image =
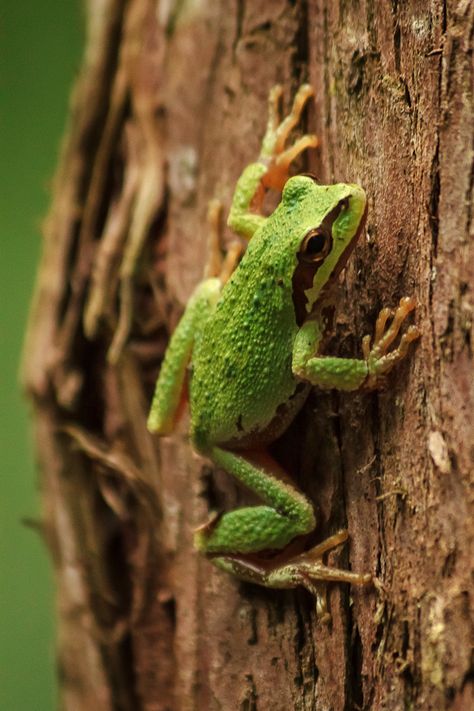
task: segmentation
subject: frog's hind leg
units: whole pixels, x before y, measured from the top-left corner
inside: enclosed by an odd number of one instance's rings
[[[243,455],[215,447],[210,452],[211,459],[218,465],[230,473],[261,498],[265,505],[241,508],[222,515],[214,519],[207,525],[197,530],[195,534],[195,545],[201,551],[210,555],[255,553],[265,550],[283,549],[294,537],[309,533],[315,526],[315,518],[312,504],[296,487],[280,468],[269,456],[254,452]]]
[[[306,587],[317,599],[318,615],[323,616],[325,608],[325,597],[321,593],[321,583],[332,581],[365,584],[371,582],[372,576],[329,567],[323,563],[323,554],[347,540],[347,531],[341,531],[308,551],[296,555],[284,550],[294,538],[308,534],[315,528],[315,518],[312,504],[267,453],[253,452],[237,453],[215,447],[209,452],[213,461],[234,476],[262,499],[265,505],[238,509],[213,518],[208,524],[199,528],[194,535],[197,549],[207,554],[216,566],[229,572],[244,580],[256,583],[269,588],[285,588]],[[282,551],[276,556],[268,558],[269,551]]]
[[[201,330],[206,321],[213,312],[221,292],[221,282],[215,278],[207,278],[199,284],[192,295],[168,345],[156,385],[147,425],[150,431],[162,435],[168,434],[173,430],[180,412],[185,390],[187,369],[191,356],[196,334]]]
[[[212,199],[208,206],[207,219],[209,227],[208,246],[208,255],[205,267],[204,274],[205,278],[217,277],[223,286],[228,281],[238,263],[243,250],[243,246],[239,241],[235,240],[230,244],[224,257],[222,254],[222,215],[223,207],[221,202],[217,199]]]

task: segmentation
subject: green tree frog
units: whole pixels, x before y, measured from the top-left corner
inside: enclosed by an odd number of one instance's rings
[[[349,391],[374,386],[406,354],[410,343],[420,335],[413,324],[401,335],[396,348],[390,349],[415,301],[404,297],[395,312],[383,308],[377,321],[373,343],[367,335],[362,342],[363,359],[328,357],[319,353],[326,326],[324,307],[328,290],[339,274],[363,229],[366,212],[366,196],[362,188],[354,184],[321,185],[306,174],[288,178],[289,165],[303,150],[318,145],[316,136],[305,135],[286,148],[290,131],[298,124],[303,107],[313,92],[307,84],[298,90],[289,116],[280,121],[281,86],[274,87],[270,94],[268,123],[259,159],[244,170],[236,186],[227,224],[249,243],[240,261],[237,249],[231,248],[225,260],[221,258],[216,227],[218,207],[211,204],[212,246],[205,279],[197,286],[171,339],[160,372],[148,422],[149,430],[162,436],[172,431],[187,380],[189,398],[192,441],[196,449],[255,493],[263,504],[215,515],[195,532],[195,546],[218,567],[241,578],[273,589],[303,586],[316,596],[321,614],[325,611],[318,592],[322,581],[341,581],[359,584],[371,582],[371,576],[324,566],[322,555],[347,539],[347,531],[340,531],[310,550],[295,552],[295,541],[304,541],[316,526],[313,505],[267,452],[267,446],[284,432],[304,402],[311,386]],[[270,217],[259,215],[265,189],[283,189],[281,201]]]

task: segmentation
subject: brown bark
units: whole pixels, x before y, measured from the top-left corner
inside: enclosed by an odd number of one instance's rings
[[[374,709],[469,709],[474,707],[472,647],[472,471],[473,467],[472,286],[474,282],[473,236],[474,4],[468,0],[330,2],[326,0],[156,4],[148,0],[105,0],[88,6],[89,38],[55,185],[25,353],[24,383],[33,401],[44,504],[44,530],[56,569],[59,621],[58,647],[61,696],[66,709]],[[331,626],[317,623],[313,600],[303,591],[270,591],[234,581],[192,551],[192,528],[205,520],[210,502],[229,508],[244,499],[231,480],[192,453],[186,434],[186,416],[174,437],[158,442],[144,427],[153,384],[166,341],[203,269],[207,200],[216,195],[228,206],[238,174],[257,154],[264,127],[268,89],[276,82],[284,84],[287,102],[302,81],[310,81],[317,93],[307,124],[321,136],[322,149],[308,161],[323,182],[360,182],[371,197],[366,239],[357,246],[340,293],[333,345],[341,355],[360,355],[360,337],[371,329],[381,305],[394,305],[403,294],[416,294],[422,338],[409,359],[389,379],[385,391],[367,395],[315,394],[275,450],[317,505],[320,538],[347,524],[351,545],[330,561],[378,575],[386,593],[333,586],[330,591]]]

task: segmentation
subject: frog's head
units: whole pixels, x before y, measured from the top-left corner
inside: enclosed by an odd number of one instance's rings
[[[286,183],[282,197],[282,204],[290,222],[296,229],[290,228],[291,236],[291,249],[296,251],[297,262],[292,278],[294,303],[298,322],[302,323],[321,297],[322,293],[336,278],[344,266],[363,228],[365,220],[367,203],[364,190],[357,185],[352,184],[318,185],[312,177],[300,175],[292,178]]]

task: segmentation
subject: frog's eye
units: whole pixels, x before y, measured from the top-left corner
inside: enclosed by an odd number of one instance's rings
[[[331,248],[332,244],[332,238],[328,231],[322,228],[317,228],[309,231],[306,235],[301,245],[300,254],[303,260],[309,263],[318,263],[325,259]]]

